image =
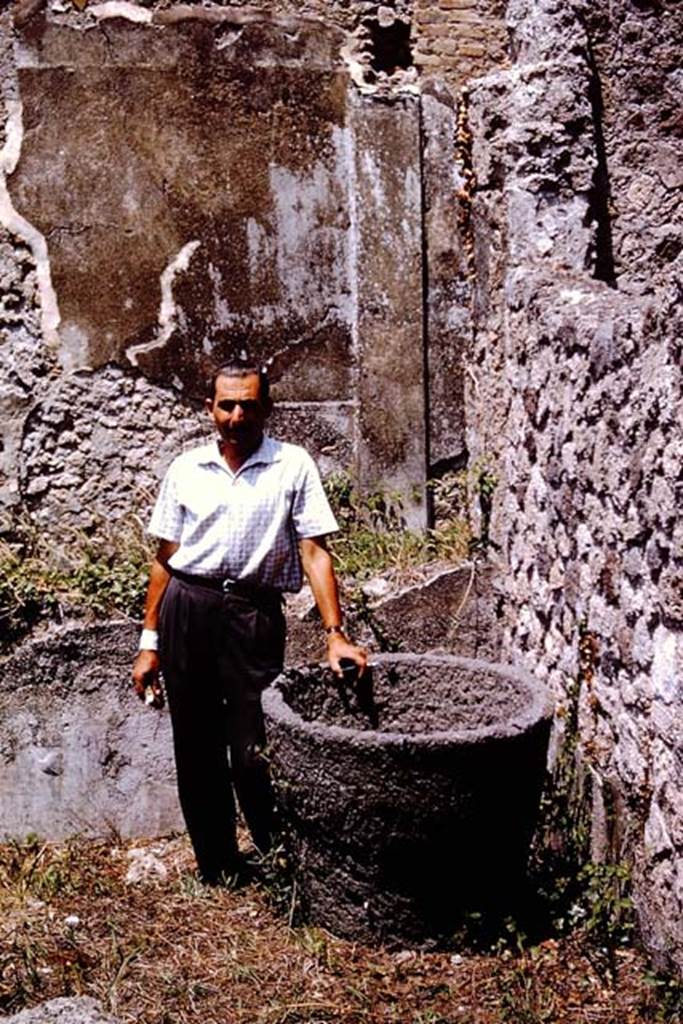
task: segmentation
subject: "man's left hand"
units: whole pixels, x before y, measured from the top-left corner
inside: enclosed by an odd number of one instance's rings
[[[328,660],[333,671],[339,678],[343,677],[343,672],[340,663],[341,659],[349,659],[356,664],[359,678],[363,676],[367,666],[368,655],[366,650],[351,643],[343,634],[335,633],[328,637],[327,646]]]

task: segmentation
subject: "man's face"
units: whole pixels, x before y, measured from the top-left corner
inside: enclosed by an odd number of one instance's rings
[[[223,442],[233,454],[245,456],[249,454],[257,448],[262,439],[264,423],[270,411],[270,402],[263,402],[260,393],[260,381],[257,373],[242,377],[230,377],[220,376],[216,382],[216,392],[213,401],[206,399],[206,407],[216,426]]]

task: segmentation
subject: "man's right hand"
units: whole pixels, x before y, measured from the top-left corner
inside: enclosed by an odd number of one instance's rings
[[[134,662],[132,675],[135,692],[140,699],[145,701],[147,688],[151,687],[154,697],[151,705],[158,708],[163,706],[164,700],[163,692],[159,678],[160,664],[158,653],[152,650],[140,650],[137,655]]]

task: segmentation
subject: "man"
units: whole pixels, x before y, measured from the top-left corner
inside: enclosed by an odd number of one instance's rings
[[[361,675],[366,665],[366,651],[350,643],[344,633],[336,579],[324,536],[338,529],[312,459],[301,447],[278,442],[263,433],[272,406],[266,373],[253,366],[230,365],[217,370],[207,389],[206,408],[219,437],[176,458],[165,476],[148,530],[160,543],[151,569],[140,648],[133,669],[134,688],[142,699],[150,686],[157,703],[161,701],[159,672],[162,668],[171,713],[180,801],[197,860],[200,876],[209,885],[239,873],[233,785],[256,847],[265,854],[272,839],[272,801],[266,763],[261,754],[265,739],[260,693],[282,669],[285,637],[282,594],[300,589],[303,569],[311,585],[327,639],[327,654],[332,669],[340,675],[340,659],[352,659]]]

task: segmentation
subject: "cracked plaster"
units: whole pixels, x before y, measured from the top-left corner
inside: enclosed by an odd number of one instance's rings
[[[106,3],[85,11],[35,16],[22,23],[16,46],[16,87],[3,162],[14,212],[7,222],[12,233],[29,223],[43,319],[41,344],[52,343],[57,359],[48,395],[39,395],[17,439],[20,416],[13,417],[13,458],[19,448],[20,482],[7,482],[6,494],[23,496],[39,522],[61,510],[62,519],[79,524],[98,518],[110,490],[112,509],[137,503],[138,454],[127,450],[137,410],[122,411],[119,425],[88,401],[72,410],[74,421],[102,418],[112,435],[101,449],[117,453],[111,465],[95,456],[99,474],[94,505],[84,504],[83,453],[69,428],[60,436],[58,406],[83,392],[86,379],[107,407],[116,407],[117,370],[132,367],[154,386],[161,417],[170,395],[182,421],[192,422],[206,367],[244,350],[271,369],[274,397],[288,404],[277,417],[278,428],[295,441],[300,427],[326,470],[357,466],[364,352],[359,345],[359,274],[381,283],[386,261],[379,248],[358,255],[363,242],[356,194],[357,134],[371,111],[349,108],[349,81],[338,56],[342,34],[316,21],[266,15],[246,9],[176,7],[142,14],[134,5]],[[385,221],[385,248],[396,221],[395,271],[419,287],[418,235],[411,223],[416,187],[417,140],[397,170],[406,176],[405,209]],[[381,211],[390,202],[375,174],[372,180]],[[398,469],[399,488],[414,474]],[[158,417],[153,414],[143,426],[147,437]],[[114,109],[106,99],[113,91],[120,101]],[[413,502],[413,483],[406,490],[407,507]],[[342,402],[333,416],[325,403]],[[397,120],[414,117],[407,106]],[[389,129],[384,145],[396,144]],[[104,397],[100,383],[115,389]],[[403,261],[402,245],[412,249]]]

